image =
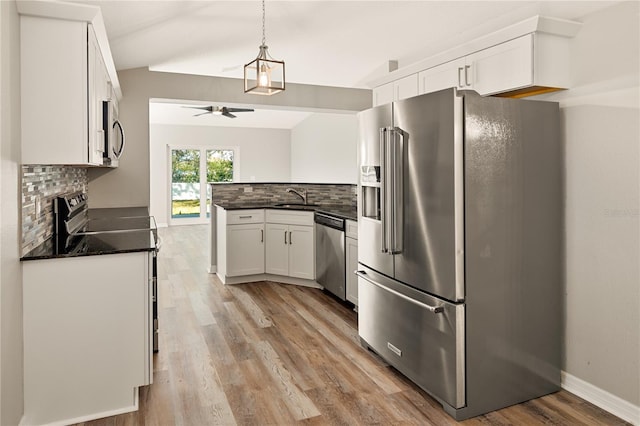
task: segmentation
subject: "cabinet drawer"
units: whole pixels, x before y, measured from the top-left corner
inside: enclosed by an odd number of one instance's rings
[[[456,409],[465,406],[465,345],[464,304],[453,304],[407,287],[365,268],[358,276],[359,324],[359,334],[366,344],[396,368],[425,390]],[[429,311],[430,307],[436,307],[442,311],[438,313]]]
[[[348,237],[356,239],[358,238],[358,224],[356,221],[350,220],[346,220],[345,227],[345,236]]]
[[[259,223],[264,223],[264,209],[254,209],[252,210],[231,210],[226,211],[227,219],[227,224]]]
[[[266,223],[275,223],[297,225],[313,226],[314,222],[314,213],[306,211],[284,210],[268,210],[266,212]]]

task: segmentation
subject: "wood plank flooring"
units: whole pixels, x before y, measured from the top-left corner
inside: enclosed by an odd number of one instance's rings
[[[136,412],[88,422],[82,425],[294,425],[445,425],[456,424],[433,399],[379,359],[358,344],[357,315],[351,309],[319,290],[269,282],[224,286],[214,275],[208,274],[208,226],[197,225],[159,229],[163,244],[159,257],[159,287],[160,351],[154,358],[154,384],[140,390],[140,410]],[[461,422],[466,425],[620,425],[626,422],[565,391]]]

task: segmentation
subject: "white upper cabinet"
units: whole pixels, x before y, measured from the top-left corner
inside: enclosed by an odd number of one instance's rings
[[[419,95],[418,78],[418,74],[416,73],[376,88],[373,91],[373,106],[377,106]]]
[[[22,164],[97,166],[102,166],[105,147],[102,114],[102,102],[111,98],[113,93],[110,74],[107,70],[107,63],[95,33],[93,25],[85,20],[59,19],[25,14],[21,16],[21,111],[22,133]],[[26,2],[23,8],[31,7]],[[110,56],[107,61],[112,64]]]
[[[570,38],[576,35],[581,25],[576,22],[536,16],[439,54],[396,71],[380,80],[374,89],[374,106],[417,95],[454,87],[463,90],[473,90],[482,95],[504,94],[508,96],[521,97],[570,87],[569,62],[569,46]],[[389,81],[392,75],[396,76],[394,81]],[[417,92],[414,88],[417,76]]]
[[[418,87],[418,74],[416,73],[395,81],[394,84],[395,93],[394,100],[400,100],[416,96],[419,94]]]
[[[465,72],[469,75],[469,68],[466,68],[465,58],[461,58],[456,60],[447,62],[429,69],[422,71],[418,74],[419,80],[419,94],[429,93],[448,88],[455,87],[462,88],[466,85]]]
[[[453,87],[473,90],[482,95],[488,95],[521,89],[534,86],[567,87],[567,79],[557,73],[546,75],[535,71],[534,61],[535,55],[535,43],[536,37],[532,33],[490,48],[484,49],[464,57],[420,72],[420,93],[423,94]],[[566,64],[566,58],[556,54],[552,45],[545,50],[547,55],[560,56],[555,60]],[[539,55],[539,59],[543,60],[543,56]],[[560,48],[563,46],[554,46]]]
[[[464,77],[466,85],[482,95],[487,95],[509,90],[520,89],[534,84],[533,61],[533,35],[530,34],[466,56]]]
[[[383,105],[394,101],[395,92],[394,85],[394,81],[386,84],[379,86],[373,89],[373,106]]]

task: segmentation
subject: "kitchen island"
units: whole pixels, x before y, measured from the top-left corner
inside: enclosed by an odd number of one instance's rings
[[[210,260],[209,273],[218,273],[217,224],[217,208],[221,208],[225,211],[252,209],[294,210],[314,212],[318,211],[323,212],[354,221],[357,221],[356,200],[356,185],[352,184],[297,183],[283,182],[267,182],[259,183],[250,182],[246,183],[210,183],[211,193],[211,204],[217,207],[211,209],[210,222],[210,246],[209,256]]]
[[[339,205],[291,205],[283,206],[271,203],[259,202],[229,202],[216,204],[215,213],[211,215],[211,248],[216,264],[211,267],[210,272],[216,273],[223,283],[230,284],[268,280],[318,288],[322,288],[315,280],[315,238],[314,215],[316,211],[347,219],[354,219],[356,215],[355,209]]]

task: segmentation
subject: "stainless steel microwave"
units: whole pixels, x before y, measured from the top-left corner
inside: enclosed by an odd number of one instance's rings
[[[116,103],[112,99],[107,101],[103,101],[103,125],[105,146],[103,156],[103,165],[113,167],[117,167],[125,146],[125,135],[123,127],[118,118],[118,108]]]

